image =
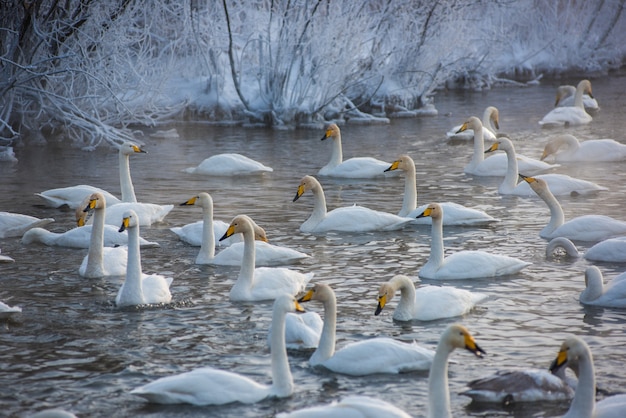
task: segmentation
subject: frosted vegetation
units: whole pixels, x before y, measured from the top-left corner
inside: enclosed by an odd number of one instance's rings
[[[181,120],[194,120],[287,127],[318,124],[326,120],[348,118],[377,122],[386,118],[436,112],[432,96],[441,87],[489,88],[495,85],[531,81],[547,73],[601,74],[621,66],[626,50],[626,20],[623,0],[580,1],[576,0],[388,0],[354,1],[310,0],[204,1],[186,0],[36,1],[8,0],[0,4],[0,137],[4,142],[57,137],[87,149],[132,137],[132,126],[154,126]]]

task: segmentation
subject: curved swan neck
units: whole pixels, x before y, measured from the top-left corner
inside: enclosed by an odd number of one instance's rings
[[[517,181],[519,177],[518,165],[516,157],[515,150],[511,143],[510,147],[505,148],[505,152],[507,157],[507,170],[505,174],[505,177],[500,187],[500,192],[514,190],[517,186]]]
[[[314,200],[314,205],[312,213],[302,226],[308,226],[312,229],[320,222],[326,217],[327,211],[325,195],[322,186],[319,184],[314,187],[310,189],[313,194]]]
[[[213,209],[210,205],[202,208],[203,216],[202,241],[201,243],[200,254],[202,254],[204,258],[209,259],[213,259],[215,255],[215,241],[213,219]]]
[[[587,87],[587,83],[582,82],[577,85],[577,86],[574,98],[574,106],[580,108],[584,110],[584,101],[583,96]]]
[[[548,244],[546,248],[546,256],[551,257],[557,248],[562,248],[566,252],[567,256],[572,257],[578,257],[582,256],[572,241],[564,237],[556,237],[551,240]]]
[[[103,254],[104,240],[105,212],[105,208],[94,208],[94,217],[91,234],[86,268],[85,271],[85,276],[89,278],[102,277],[104,274],[104,270],[103,266],[104,258]]]
[[[410,167],[404,170],[405,174],[405,184],[403,202],[402,208],[398,215],[404,217],[408,215],[411,212],[416,209],[417,205],[417,196],[416,175],[416,171],[414,161],[406,159],[408,160],[406,162]]]
[[[291,374],[288,360],[285,339],[285,330],[286,312],[280,309],[274,309],[272,316],[272,335],[270,343],[271,351],[272,384],[271,393],[275,396],[284,397],[290,395],[293,391],[294,386],[292,374]]]
[[[603,295],[604,291],[603,277],[602,274],[598,268],[594,266],[587,268],[585,274],[585,278],[586,286],[580,296],[580,300],[586,302],[594,301]]]
[[[428,394],[428,418],[434,418],[451,417],[450,404],[450,399],[448,385],[448,358],[453,349],[449,344],[440,342],[437,347],[431,368],[429,373]]]
[[[120,183],[122,199],[121,198],[122,202],[127,202],[136,203],[137,201],[135,194],[134,188],[132,182],[130,173],[129,160],[129,156],[121,151],[119,153],[119,167]]]
[[[416,294],[415,287],[413,283],[408,277],[404,276],[397,276],[391,279],[390,283],[394,290],[400,290],[400,301],[396,308],[396,312],[401,311],[406,311],[410,312],[412,318],[414,312],[416,308]]]
[[[474,166],[480,164],[484,159],[484,137],[483,128],[482,124],[478,125],[479,124],[473,124],[472,128],[474,132],[474,150],[472,158],[470,164]]]
[[[561,206],[558,201],[548,188],[542,188],[535,191],[541,197],[550,209],[550,220],[547,226],[542,230],[542,234],[547,235],[554,231],[564,223],[564,213]]]
[[[579,382],[576,388],[574,397],[567,414],[563,417],[592,417],[595,406],[595,394],[596,390],[595,375],[592,356],[590,352],[585,355],[580,357],[578,361],[579,363]]]
[[[337,313],[336,300],[334,293],[332,293],[323,301],[324,311],[324,315],[323,328],[318,347],[311,357],[310,362],[313,365],[318,364],[332,357],[335,352],[336,328],[336,317]]]
[[[119,300],[119,304],[123,305],[130,304],[144,304],[142,281],[142,272],[139,237],[139,227],[135,226],[127,229],[128,237],[128,251],[127,272],[123,287],[123,292],[120,296]]]

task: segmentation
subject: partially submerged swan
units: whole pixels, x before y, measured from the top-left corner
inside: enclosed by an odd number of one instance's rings
[[[550,240],[546,248],[546,257],[551,258],[559,256],[562,251],[567,256],[573,258],[577,258],[584,257],[586,260],[622,263],[626,262],[626,237],[611,238],[597,243],[591,247],[583,254],[577,249],[573,242],[566,238],[562,237],[557,237]]]
[[[545,146],[540,160],[544,160],[553,155],[555,162],[598,162],[621,161],[626,160],[626,145],[618,142],[612,139],[592,139],[581,142],[573,135],[569,134],[562,134],[552,138]]]
[[[585,283],[586,287],[580,295],[579,301],[584,304],[612,308],[626,308],[626,272],[614,277],[611,281],[604,285],[603,280],[603,276],[599,268],[595,266],[589,266],[585,272]]]
[[[41,219],[32,216],[8,212],[0,212],[0,239],[15,237],[21,237],[28,230],[37,227],[42,227],[50,223],[54,222],[54,218],[45,218]]]
[[[339,401],[326,405],[316,406],[302,409],[286,413],[280,413],[275,417],[280,418],[346,418],[350,417],[357,418],[377,417],[394,418],[410,418],[411,416],[390,403],[380,399],[365,396],[353,395],[346,397]]]
[[[572,85],[562,85],[557,88],[555,107],[559,106],[564,107],[570,106],[574,106],[576,91],[576,87]],[[595,111],[599,110],[599,106],[596,98],[592,97],[587,94],[583,94],[583,105],[586,111]]]
[[[225,153],[212,156],[202,161],[198,166],[185,169],[185,172],[193,174],[199,174],[215,176],[231,176],[257,174],[262,174],[266,172],[273,172],[272,168],[243,155],[235,153]]]
[[[482,116],[483,136],[485,140],[491,141],[495,140],[497,136],[496,132],[499,128],[499,110],[493,106],[488,106],[484,111]],[[473,129],[461,130],[462,125],[458,125],[449,130],[446,135],[449,139],[460,140],[474,140],[474,133]]]

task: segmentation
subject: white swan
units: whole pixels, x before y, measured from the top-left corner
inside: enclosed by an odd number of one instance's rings
[[[426,370],[430,368],[434,355],[433,351],[422,347],[414,343],[404,343],[390,338],[378,337],[351,343],[335,352],[336,324],[336,318],[337,310],[335,293],[327,284],[318,283],[299,299],[300,302],[315,300],[322,301],[324,308],[324,323],[318,347],[309,360],[310,365],[316,367],[320,366],[337,373],[358,376],[380,373],[397,373],[414,370]]]
[[[483,133],[483,137],[485,140],[492,141],[497,138],[496,132],[499,128],[499,112],[497,108],[493,106],[489,106],[484,111],[482,119]],[[461,131],[462,125],[458,125],[449,130],[446,135],[449,139],[462,140],[470,140],[474,139],[474,133],[473,129],[468,129]]]
[[[34,414],[28,416],[27,418],[77,418],[75,414],[58,408],[51,408],[53,409],[48,409],[40,411]]]
[[[551,139],[545,146],[541,157],[541,161],[553,155],[556,162],[600,162],[621,161],[626,160],[626,145],[618,142],[612,139],[594,139],[581,142],[573,135],[569,134],[562,134]],[[561,148],[565,145],[565,149]]]
[[[304,274],[297,271],[285,268],[271,267],[263,267],[255,268],[255,256],[256,250],[255,246],[253,221],[247,215],[238,215],[231,222],[226,232],[221,239],[225,239],[236,233],[242,233],[244,240],[243,258],[241,264],[241,269],[237,279],[230,291],[230,299],[234,301],[248,301],[271,300],[276,296],[277,292],[295,295],[304,290],[306,285],[313,277],[313,273]]]
[[[415,219],[417,216],[423,212],[427,205],[417,206],[417,198],[416,171],[413,159],[407,155],[402,155],[397,159],[385,171],[391,171],[399,169],[405,172],[405,184],[403,202],[402,208],[397,216],[412,218],[419,224],[431,224],[432,220],[428,218]],[[482,211],[451,202],[444,202],[440,204],[444,207],[444,214],[443,225],[486,225],[500,221]]]
[[[333,142],[333,149],[330,160],[327,164],[318,171],[318,175],[343,178],[366,178],[381,177],[385,176],[384,170],[389,167],[389,163],[370,157],[359,157],[343,160],[341,137],[341,133],[339,127],[333,123],[328,126],[323,137],[320,139],[324,140],[331,138]]]
[[[271,342],[271,364],[272,384],[268,386],[256,382],[242,375],[209,367],[200,368],[181,374],[162,378],[131,391],[132,394],[140,396],[153,403],[168,404],[219,405],[237,402],[249,404],[258,402],[269,397],[283,398],[292,395],[294,388],[293,378],[290,371],[284,337],[285,333],[285,317],[288,312],[304,311],[292,295],[281,294],[275,297],[272,315],[272,323],[275,332]]]
[[[515,150],[511,141],[507,138],[501,137],[485,152],[493,152],[497,150],[501,150],[505,151],[507,160],[507,170],[504,178],[498,189],[499,194],[523,196],[528,197],[536,194],[526,182],[521,182],[517,184],[519,177],[519,173]],[[533,177],[544,179],[549,185],[550,189],[554,195],[572,195],[576,194],[585,195],[609,189],[588,181],[574,178],[562,174],[550,173],[535,176]]]
[[[322,318],[315,312],[305,312],[303,313],[288,313],[286,317],[285,326],[285,340],[287,348],[292,349],[306,349],[315,348],[318,346],[323,326]],[[268,344],[271,345],[272,331],[271,324],[268,334]]]
[[[39,243],[50,246],[56,246],[74,248],[81,248],[85,249],[89,248],[91,239],[91,233],[93,225],[80,226],[61,233],[52,232],[42,228],[34,228],[29,230],[22,236],[21,243],[27,245],[35,243]],[[104,232],[104,247],[111,247],[123,245],[127,245],[128,241],[128,237],[127,233],[120,234],[117,229],[111,225],[105,225]],[[145,240],[146,239],[140,238],[140,243],[141,247],[159,247],[158,243]]]
[[[591,305],[612,308],[626,308],[626,272],[614,277],[610,282],[605,285],[603,283],[603,275],[597,266],[589,266],[585,272],[585,283],[586,287],[580,295],[579,301],[586,305]]]
[[[501,154],[493,155],[485,159],[485,156],[482,124],[478,118],[474,117],[469,117],[460,129],[461,132],[471,128],[474,133],[474,149],[471,161],[464,168],[465,173],[478,176],[504,176],[508,168],[508,161],[506,156]],[[528,174],[534,174],[554,168],[558,166],[517,154],[516,159],[519,169]]]
[[[577,84],[574,100],[574,105],[572,106],[556,107],[543,117],[543,119],[538,123],[543,126],[579,125],[591,123],[592,118],[585,110],[583,100],[583,96],[586,92],[593,99],[591,84],[588,80],[582,80]]]
[[[0,255],[0,263],[10,263],[15,262],[15,260],[9,256],[1,254]],[[1,253],[1,249],[0,251]]]
[[[384,230],[395,230],[401,228],[414,220],[384,212],[374,210],[357,205],[346,207],[337,208],[327,213],[326,202],[324,192],[322,187],[318,180],[311,176],[306,176],[302,178],[293,201],[297,200],[308,190],[312,191],[314,198],[314,206],[312,214],[300,227],[300,231],[310,233],[321,233],[330,231],[351,232],[364,232]]]
[[[108,276],[118,276],[125,275],[127,270],[128,249],[126,246],[112,247],[104,247],[104,229],[105,225],[104,221],[106,209],[106,201],[104,196],[100,193],[95,193],[90,196],[88,204],[83,211],[94,211],[88,254],[84,258],[79,269],[79,273],[82,277],[91,278],[98,278]]]
[[[457,324],[453,324],[448,326],[442,335],[438,344],[432,366],[430,369],[428,387],[428,410],[427,417],[432,418],[442,418],[451,417],[451,412],[448,379],[448,359],[453,350],[457,348],[468,350],[479,358],[486,354],[484,350],[477,345],[473,337],[465,327]]]
[[[378,304],[374,315],[379,315],[388,302],[392,300],[398,289],[401,293],[400,300],[393,314],[393,319],[400,321],[418,320],[427,321],[464,315],[470,311],[474,306],[487,298],[486,294],[472,292],[448,286],[423,286],[416,289],[411,279],[404,275],[396,275],[380,286],[378,294]]]
[[[22,312],[22,308],[17,306],[10,306],[0,301],[0,319],[4,319],[8,318],[14,314]]]
[[[595,402],[596,390],[594,365],[591,352],[587,344],[581,338],[574,336],[569,336],[564,341],[556,358],[553,362],[550,369],[554,371],[562,367],[577,367],[578,371],[579,379],[572,402],[568,411],[563,418],[614,418],[623,417],[626,406],[626,395],[617,395],[608,397],[599,402]]]
[[[280,413],[275,417],[280,418],[376,418],[380,417],[391,418],[410,418],[410,415],[390,403],[380,399],[364,396],[351,395],[344,398],[340,401],[326,405],[310,407],[286,413]]]
[[[163,222],[165,218],[173,208],[173,204],[160,205],[160,204],[137,202],[122,202],[109,207],[108,207],[105,218],[105,223],[111,225],[115,225],[119,223],[119,219],[123,217],[125,212],[132,209],[138,216],[142,226],[149,226],[155,223]]]
[[[546,248],[546,258],[552,258],[558,256],[562,250],[568,257],[575,258],[583,257],[588,260],[593,261],[597,261],[623,263],[626,262],[626,237],[611,238],[597,243],[587,250],[584,254],[579,251],[573,242],[566,238],[562,237],[557,237],[550,240]]]
[[[266,166],[261,163],[240,154],[232,153],[225,153],[212,156],[204,160],[197,167],[189,167],[183,171],[193,174],[199,174],[215,176],[230,176],[252,174],[260,174],[274,171],[271,167]]]
[[[40,219],[32,216],[8,212],[0,212],[0,239],[12,237],[20,237],[28,230],[32,228],[45,226],[55,220],[52,218],[48,218]]]
[[[555,107],[560,106],[574,106],[576,91],[576,87],[571,85],[562,85],[557,88]],[[583,94],[583,105],[586,111],[595,111],[599,110],[599,106],[597,100],[587,94]]]
[[[419,278],[430,279],[464,279],[493,277],[514,274],[531,264],[513,257],[492,254],[482,251],[459,251],[444,258],[443,231],[442,222],[443,210],[439,204],[432,202],[420,216],[431,216],[433,221],[432,226],[431,251],[428,261],[418,272]]]
[[[169,288],[173,280],[171,277],[166,277],[156,274],[147,275],[142,272],[139,238],[139,228],[140,222],[137,218],[137,214],[130,209],[124,215],[119,232],[128,231],[128,258],[126,276],[124,282],[120,288],[116,297],[116,303],[118,307],[133,306],[138,305],[149,304],[170,303],[172,297]]]
[[[579,216],[570,220],[565,222],[562,208],[558,201],[552,193],[550,188],[544,179],[537,177],[528,177],[519,175],[527,183],[528,183],[534,192],[546,203],[550,210],[550,221],[540,232],[540,237],[549,239],[557,237],[563,237],[576,241],[600,241],[620,235],[626,234],[626,222],[617,220],[608,216],[595,214]]]

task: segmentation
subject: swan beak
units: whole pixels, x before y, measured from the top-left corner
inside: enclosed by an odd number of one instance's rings
[[[468,333],[466,333],[465,336],[465,348],[469,351],[471,352],[478,357],[482,358],[485,353],[486,355],[486,353],[482,348],[477,345],[473,337]]]
[[[490,148],[485,151],[485,153],[489,153],[498,150],[498,142],[495,142]]]
[[[456,133],[459,133],[464,131],[468,129],[468,124],[466,121]]]
[[[495,128],[499,130],[500,129],[499,126],[499,120],[497,117],[493,119],[493,123]]]
[[[332,135],[332,130],[328,129],[327,129],[324,135],[321,139],[322,141],[327,139],[331,137]]]
[[[195,205],[196,199],[197,201],[198,196],[196,196],[180,204],[180,206],[193,205]]]
[[[562,347],[558,354],[556,358],[551,364],[549,369],[551,373],[555,372],[559,369],[564,366],[568,359],[567,358],[567,349],[563,347]]]
[[[297,201],[302,195],[305,191],[304,185],[300,184],[298,187],[295,197],[293,198],[293,202]]]
[[[85,218],[86,220],[86,216],[80,216],[77,220],[77,226],[80,227],[85,226],[86,223]]]
[[[228,238],[234,234],[235,233],[235,229],[234,225],[230,225],[224,235],[218,240],[221,241]]]
[[[297,300],[294,300],[295,307],[295,311],[298,312],[302,313],[306,311],[304,309]]]
[[[148,153],[142,149],[138,146],[137,145],[133,145],[132,147],[134,152],[137,153]]]
[[[93,198],[89,200],[88,204],[83,211],[83,212],[87,212],[90,210],[95,209],[97,201],[97,199]]]
[[[310,301],[312,298],[315,290],[311,289],[307,291],[305,295],[298,299],[298,302],[302,303],[305,302]]]
[[[534,177],[530,177],[522,175],[523,174],[518,174],[520,178],[530,184],[537,181],[536,180]]]
[[[120,227],[118,232],[122,232],[127,229],[129,225],[129,220],[131,219],[128,217],[124,217],[126,218],[123,218],[122,224]]]
[[[540,161],[544,161],[549,155],[549,154],[544,148],[544,150],[541,156]]]
[[[383,309],[386,304],[386,294],[382,294],[384,295],[379,296],[378,300],[378,304],[376,309],[375,312],[375,316],[377,316],[381,313]]]
[[[384,170],[384,172],[386,172],[396,170],[398,169],[400,161],[398,160],[397,160],[393,162],[390,167]]]
[[[416,218],[420,218],[427,217],[431,216],[432,210],[431,208],[426,208],[421,214],[416,217]]]

